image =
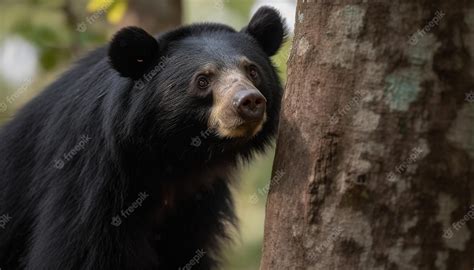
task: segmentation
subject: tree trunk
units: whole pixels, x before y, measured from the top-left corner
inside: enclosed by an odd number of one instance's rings
[[[311,269],[331,270],[410,269],[472,270],[474,265],[474,67],[471,60],[474,56],[474,2],[461,0],[360,1],[348,0],[327,1],[317,0],[299,0],[296,18],[296,31],[290,59],[274,168],[274,177],[269,194],[266,212],[265,236],[261,269]]]

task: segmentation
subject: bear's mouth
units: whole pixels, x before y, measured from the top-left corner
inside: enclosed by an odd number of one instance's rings
[[[266,121],[266,113],[262,118],[257,120],[250,120],[252,121],[240,119],[232,123],[227,124],[220,120],[218,122],[217,133],[220,137],[229,138],[248,138],[256,136],[262,129],[264,124]]]

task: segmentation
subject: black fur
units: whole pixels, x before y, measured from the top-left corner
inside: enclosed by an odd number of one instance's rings
[[[0,130],[0,215],[7,214],[12,218],[0,231],[0,268],[5,269],[52,270],[58,269],[175,269],[185,266],[200,249],[206,253],[192,269],[213,269],[218,265],[222,241],[229,238],[228,225],[235,224],[232,199],[229,188],[232,171],[240,160],[248,160],[254,151],[263,151],[270,143],[277,129],[282,89],[276,73],[267,54],[275,51],[280,38],[271,39],[265,34],[264,48],[259,47],[254,39],[257,32],[250,36],[219,24],[197,24],[176,29],[157,37],[158,51],[151,52],[156,46],[147,37],[131,43],[129,52],[113,45],[121,39],[135,40],[129,29],[118,33],[110,47],[103,47],[89,54],[17,113],[14,119]],[[210,133],[199,148],[190,145],[191,138],[206,130],[212,99],[188,95],[188,89],[192,74],[200,67],[211,62],[223,68],[233,65],[238,56],[245,56],[260,65],[265,72],[259,89],[266,98],[268,119],[261,132],[251,139],[222,139]],[[166,56],[166,62],[153,77],[142,77],[143,86],[137,89],[135,81],[125,77],[138,78],[151,67],[133,69],[129,64],[138,57],[157,64],[160,56]],[[118,226],[111,225],[112,218],[133,204],[144,191],[148,196],[136,210]],[[149,45],[142,55],[135,53],[144,43]],[[260,29],[253,18],[251,29]],[[121,51],[125,58],[120,58]]]
[[[137,79],[147,71],[151,67],[155,64],[159,54],[159,46],[157,40],[155,39],[143,30],[137,27],[128,27],[119,31],[112,40],[109,50],[109,56],[111,64],[122,76]]]
[[[269,56],[275,55],[283,42],[286,39],[288,31],[284,22],[282,18],[276,10],[272,8],[268,7],[262,7],[255,13],[250,22],[248,26],[240,30],[250,35],[256,39],[262,48],[267,54]]]

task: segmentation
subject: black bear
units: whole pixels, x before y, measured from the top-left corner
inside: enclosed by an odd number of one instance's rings
[[[219,266],[222,244],[229,236],[228,228],[236,224],[230,188],[233,171],[239,163],[248,161],[255,152],[264,151],[271,142],[277,130],[282,91],[282,87],[270,58],[277,52],[286,36],[284,21],[277,11],[267,6],[257,11],[246,27],[239,31],[222,24],[206,23],[181,27],[154,37],[137,27],[128,27],[119,31],[108,45],[90,53],[17,113],[14,119],[2,128],[0,134],[0,216],[6,217],[0,228],[0,266],[2,270],[19,269],[35,270],[114,269],[214,269]]]

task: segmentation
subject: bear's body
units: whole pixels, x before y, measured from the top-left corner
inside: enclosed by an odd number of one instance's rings
[[[0,268],[5,269],[52,270],[58,269],[176,269],[193,263],[192,269],[211,269],[218,265],[221,241],[228,238],[227,228],[235,222],[230,188],[232,172],[240,159],[248,160],[254,151],[263,151],[276,132],[282,91],[275,71],[269,59],[280,47],[284,34],[283,22],[274,10],[264,7],[241,33],[220,24],[201,24],[178,28],[153,39],[137,28],[128,28],[119,32],[110,45],[92,52],[17,113],[16,117],[2,128],[0,138],[0,215],[8,215],[9,219],[0,230]],[[253,102],[251,108],[240,103],[239,95],[244,95],[247,102]],[[230,111],[228,104],[234,104],[235,108]],[[198,75],[203,66],[205,75]],[[192,142],[198,136],[199,143]]]

